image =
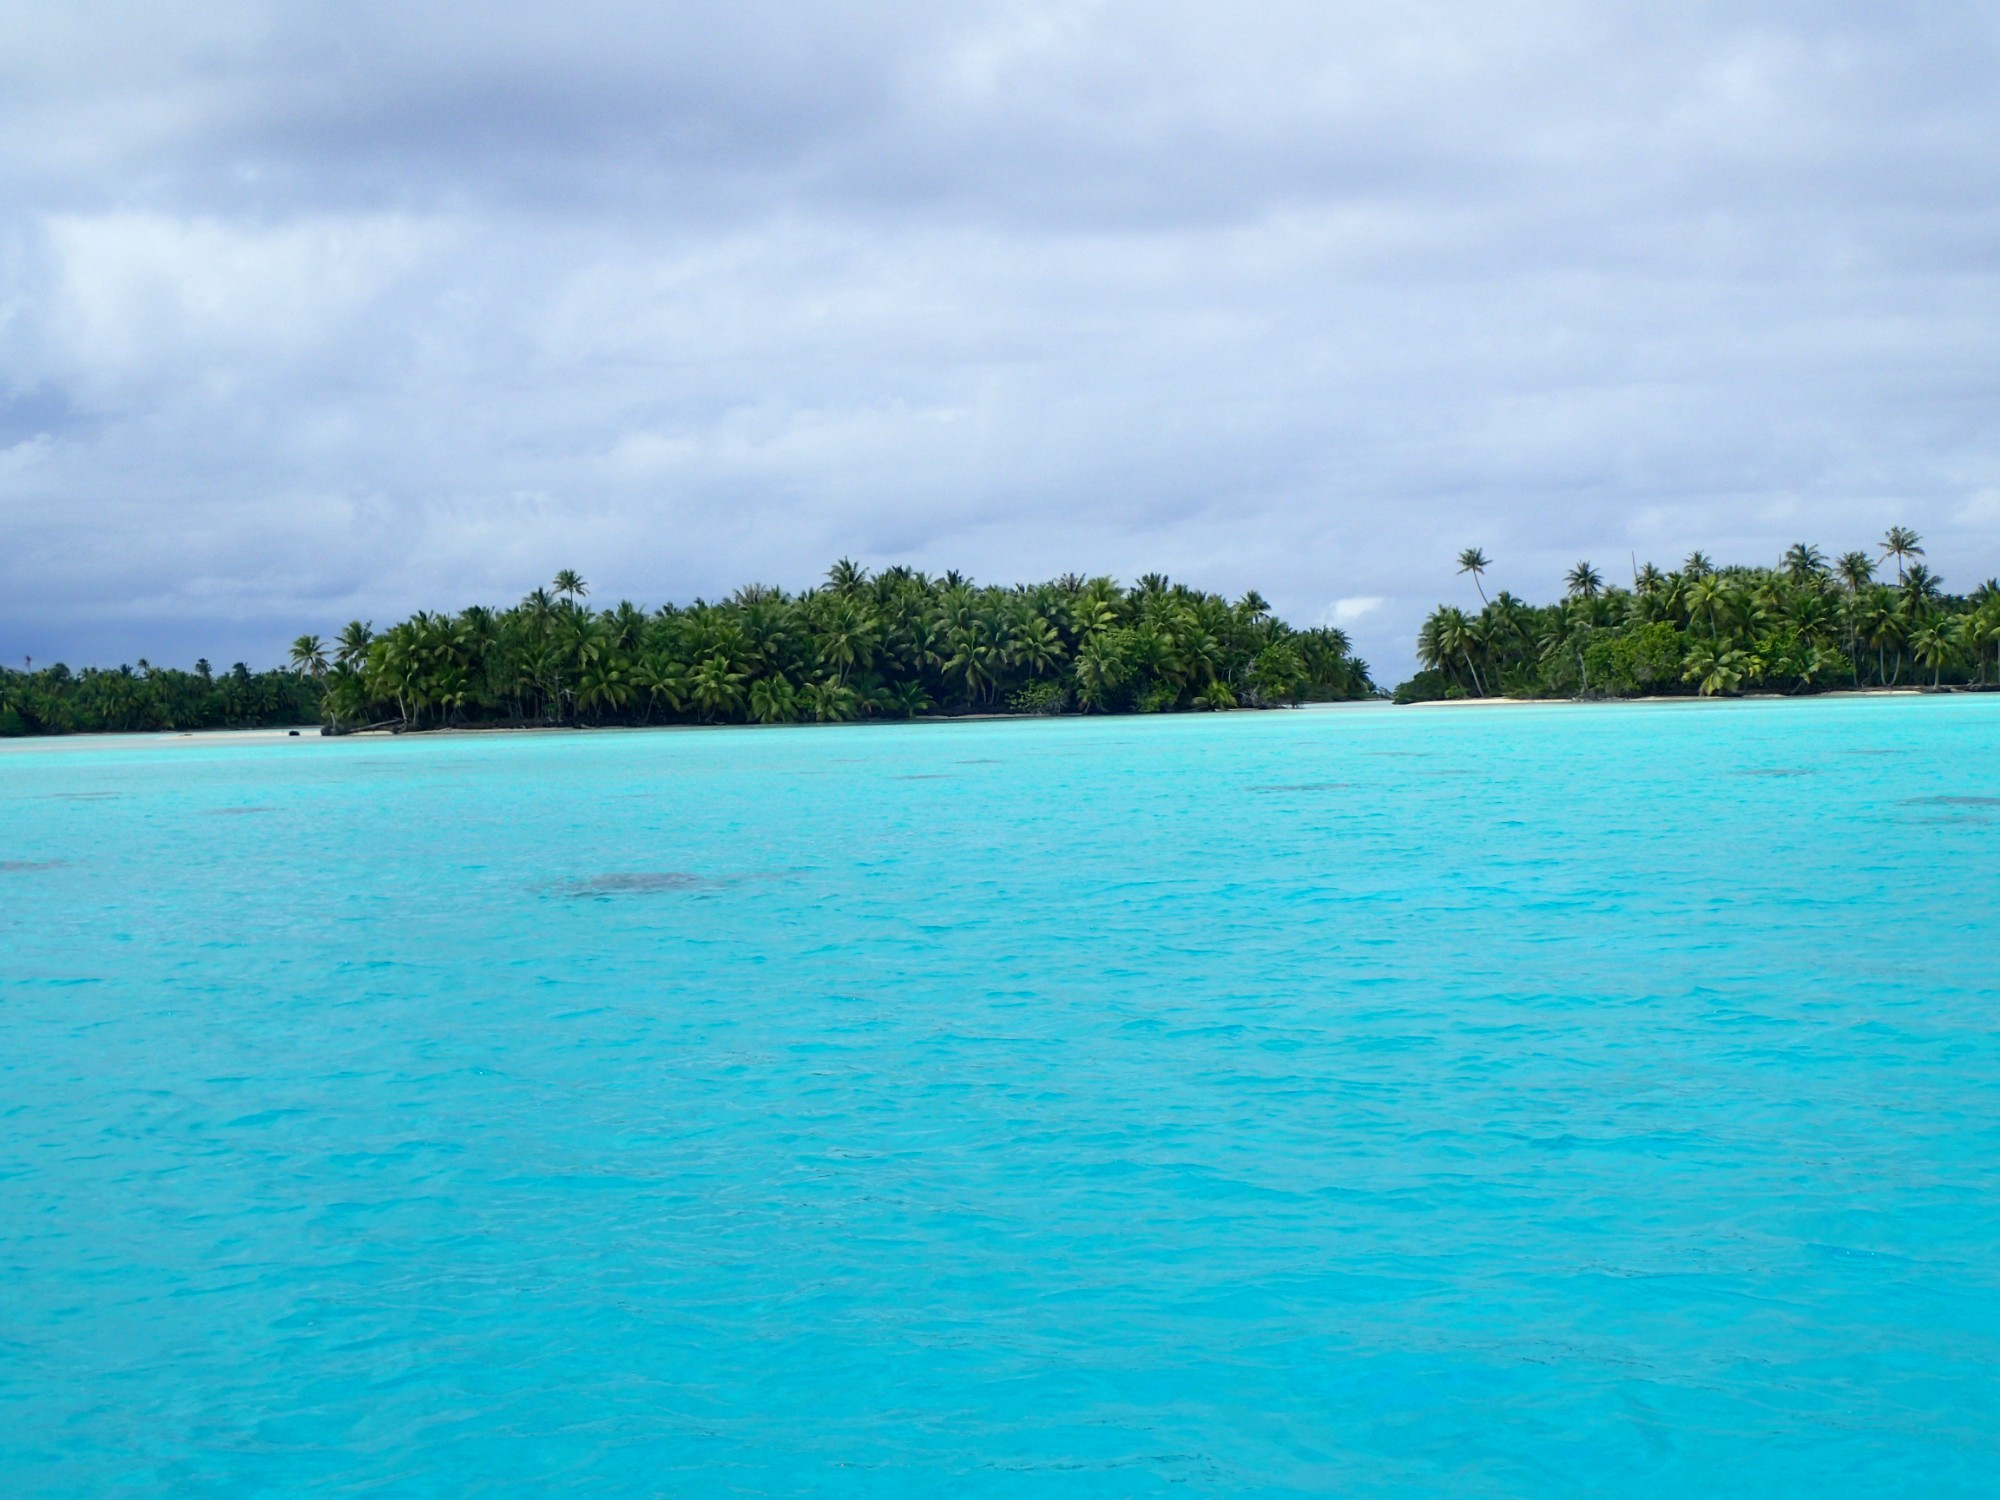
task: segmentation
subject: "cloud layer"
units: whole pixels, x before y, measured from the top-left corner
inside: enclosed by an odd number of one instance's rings
[[[1014,580],[1067,570],[1168,573],[1232,592],[1255,585],[1292,619],[1340,621],[1387,677],[1406,670],[1416,618],[1461,589],[1451,558],[1475,542],[1497,558],[1489,583],[1544,595],[1575,558],[1770,557],[1794,539],[1843,548],[1911,523],[1953,584],[2000,569],[2000,93],[2000,26],[1990,5],[1245,4],[377,6],[351,3],[14,7],[0,25],[0,653],[272,661],[297,630],[517,594],[571,564],[605,597],[686,598],[755,579],[800,586],[839,554]]]

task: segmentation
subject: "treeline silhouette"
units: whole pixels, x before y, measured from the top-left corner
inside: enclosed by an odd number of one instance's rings
[[[1753,690],[1799,693],[1833,688],[2000,685],[2000,583],[1989,579],[1965,596],[1952,594],[1922,560],[1921,537],[1904,527],[1891,528],[1876,551],[1851,551],[1829,561],[1815,545],[1794,544],[1773,567],[1718,566],[1699,550],[1670,572],[1648,564],[1636,569],[1632,587],[1610,586],[1587,560],[1569,571],[1562,601],[1533,606],[1504,591],[1487,601],[1482,576],[1492,563],[1477,547],[1459,554],[1459,572],[1470,576],[1484,606],[1476,612],[1440,605],[1420,627],[1418,654],[1423,670],[1395,691],[1401,702],[1472,696],[1559,697],[1674,694],[1727,695]]]

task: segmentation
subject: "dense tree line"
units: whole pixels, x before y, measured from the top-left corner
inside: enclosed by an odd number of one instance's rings
[[[1233,602],[1149,575],[1129,590],[1103,577],[1001,588],[894,566],[875,574],[842,560],[819,587],[799,593],[747,586],[727,600],[646,610],[626,601],[603,611],[584,604],[588,586],[570,570],[511,608],[470,607],[452,615],[423,612],[379,632],[356,620],[332,642],[304,635],[292,647],[293,668],[320,688],[326,721],[336,728],[513,723],[619,724],[836,721],[965,712],[1150,712],[1247,707],[1370,695],[1374,685],[1341,631],[1295,630],[1276,619],[1255,593]]]
[[[87,669],[74,674],[63,664],[36,670],[0,670],[0,736],[118,731],[269,727],[308,724],[319,718],[321,696],[318,685],[292,671],[278,670],[253,673],[243,662],[218,677],[204,660],[192,672],[152,667],[142,660],[137,668]]]
[[[2000,684],[2000,583],[1989,580],[1967,595],[1952,595],[1924,563],[1920,537],[1899,526],[1888,532],[1878,552],[1852,551],[1830,561],[1814,545],[1793,545],[1775,567],[1718,566],[1698,551],[1673,572],[1640,566],[1631,587],[1609,587],[1588,561],[1569,571],[1563,600],[1536,607],[1504,591],[1487,600],[1482,579],[1490,560],[1476,547],[1459,555],[1460,572],[1471,577],[1484,606],[1475,613],[1449,604],[1432,611],[1421,627],[1417,650],[1423,671],[1396,691],[1399,702],[1472,696],[1554,697],[1737,693],[1752,690],[1798,693],[1831,688]]]

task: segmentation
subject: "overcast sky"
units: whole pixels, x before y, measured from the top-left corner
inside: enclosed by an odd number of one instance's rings
[[[1256,586],[1294,623],[1342,622],[1385,679],[1406,673],[1421,612],[1470,593],[1453,556],[1482,544],[1496,585],[1545,598],[1579,557],[1614,579],[1644,559],[1765,560],[1798,539],[1841,550],[1913,524],[1951,586],[2000,572],[2000,12],[1987,3],[1254,3],[650,4],[19,3],[0,8],[0,656],[275,662],[298,631],[516,596],[574,565],[603,600],[715,597],[750,579],[803,587],[839,554],[1000,580],[1156,570],[1232,594]]]

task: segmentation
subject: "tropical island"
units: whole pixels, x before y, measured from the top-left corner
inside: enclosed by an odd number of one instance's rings
[[[384,630],[353,620],[332,639],[302,634],[280,670],[136,667],[0,669],[0,735],[323,725],[328,733],[494,727],[833,722],[973,715],[1214,711],[1386,697],[1339,628],[1293,629],[1254,590],[1235,601],[1148,574],[1129,588],[1101,575],[998,588],[894,565],[875,573],[842,559],[819,586],[796,592],[753,584],[718,602],[593,608],[584,579],[567,569],[515,605],[419,613]],[[1392,694],[1400,704],[1475,699],[1584,699],[2000,686],[2000,580],[1954,595],[1928,567],[1919,535],[1896,526],[1875,552],[1851,551],[1831,560],[1809,543],[1791,546],[1775,566],[1720,566],[1698,550],[1673,570],[1635,565],[1631,586],[1610,585],[1587,560],[1568,571],[1564,598],[1542,606],[1484,588],[1491,560],[1477,547],[1458,555],[1481,607],[1439,606],[1423,621],[1416,646],[1421,670]]]
[[[975,714],[1136,713],[1237,709],[1376,696],[1367,668],[1338,628],[1295,629],[1275,617],[1254,590],[1234,602],[1148,574],[1128,589],[1107,577],[1068,576],[1036,585],[980,588],[953,571],[936,578],[903,566],[872,573],[843,559],[820,586],[801,592],[749,585],[725,600],[647,610],[626,600],[602,611],[587,604],[588,584],[570,569],[510,608],[468,607],[454,614],[421,612],[382,631],[354,620],[331,642],[306,634],[293,642],[288,670],[254,674],[241,664],[223,677],[148,669],[0,671],[0,734],[286,725],[323,719],[329,732],[483,727],[826,722]]]
[[[1874,554],[1852,550],[1829,562],[1817,547],[1801,543],[1788,549],[1775,567],[1719,566],[1698,550],[1672,571],[1636,564],[1631,587],[1609,586],[1588,560],[1570,569],[1561,601],[1533,606],[1504,591],[1487,599],[1482,578],[1492,561],[1474,547],[1459,554],[1459,573],[1470,576],[1483,606],[1476,613],[1442,604],[1424,620],[1417,642],[1422,671],[1394,692],[1399,703],[1475,698],[1610,698],[1683,694],[1713,696],[1755,691],[1796,694],[1838,689],[2000,686],[2000,581],[1988,579],[1967,595],[1951,594],[1925,564],[1919,535],[1894,526]],[[1893,562],[1895,581],[1879,575]]]

